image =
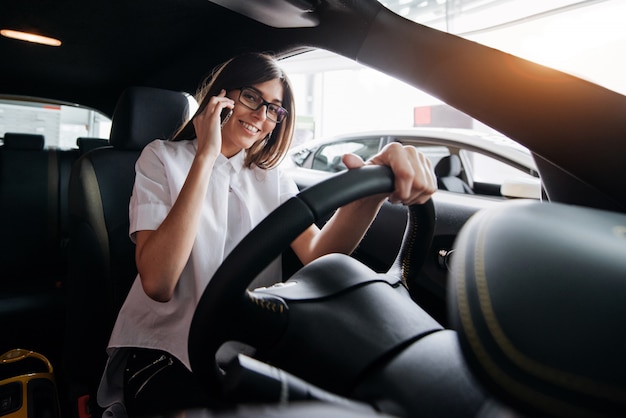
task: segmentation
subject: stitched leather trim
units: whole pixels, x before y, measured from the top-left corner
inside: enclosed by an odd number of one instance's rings
[[[478,218],[474,228],[477,235],[473,264],[473,274],[477,288],[479,306],[491,337],[509,360],[529,375],[542,379],[556,386],[620,403],[624,403],[626,398],[626,390],[598,381],[563,371],[541,363],[529,357],[518,349],[505,334],[493,309],[487,282],[485,267],[485,245],[486,227],[485,217]],[[467,273],[464,264],[459,263],[457,290],[460,319],[469,343],[477,360],[494,381],[503,386],[510,392],[531,404],[568,416],[584,414],[588,415],[593,413],[580,407],[575,407],[556,398],[537,391],[531,387],[517,381],[496,364],[483,344],[471,316],[469,297],[467,290]],[[468,247],[466,242],[464,247]]]
[[[282,299],[274,297],[266,296],[267,295],[260,296],[249,291],[246,291],[247,298],[257,306],[268,312],[279,314],[285,314],[288,310],[286,303]]]

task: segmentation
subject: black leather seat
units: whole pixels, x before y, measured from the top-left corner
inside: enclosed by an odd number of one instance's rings
[[[0,263],[2,270],[0,285],[0,324],[2,331],[0,342],[0,353],[19,347],[44,353],[56,365],[60,360],[61,350],[57,342],[65,321],[65,304],[62,284],[66,274],[65,221],[66,217],[65,194],[67,187],[62,183],[68,179],[70,160],[74,157],[71,152],[45,148],[45,137],[39,134],[13,133],[6,132],[0,149]]]
[[[3,270],[2,290],[6,291],[14,288],[25,289],[54,287],[55,280],[59,279],[63,268],[59,255],[59,232],[58,228],[59,198],[58,191],[59,177],[57,151],[44,149],[44,136],[36,134],[6,133],[4,137],[4,144],[0,149],[0,230],[2,236],[0,240],[0,260]],[[38,263],[31,262],[36,255]],[[59,276],[52,279],[52,275]]]
[[[437,177],[438,187],[441,190],[446,190],[458,193],[475,194],[473,191],[466,182],[461,179],[460,176],[462,170],[461,161],[457,155],[452,154],[441,159],[437,164],[434,170]]]
[[[97,148],[103,147],[110,146],[109,140],[105,138],[89,137],[80,137],[76,139],[76,143],[81,153],[82,154]]]
[[[170,137],[188,115],[188,101],[185,93],[135,86],[122,94],[114,110],[110,140],[111,147],[97,148],[83,155],[73,167],[70,182],[70,244],[69,277],[67,286],[68,316],[64,366],[69,414],[76,416],[79,409],[88,406],[97,411],[95,396],[107,357],[105,349],[117,314],[136,275],[133,244],[128,237],[129,228],[128,207],[135,176],[135,163],[144,146],[154,139]]]

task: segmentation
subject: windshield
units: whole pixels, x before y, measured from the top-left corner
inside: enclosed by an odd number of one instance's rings
[[[621,21],[626,14],[626,0],[553,0],[531,1],[506,0],[378,0],[384,5],[405,18],[466,38],[575,75],[626,95],[626,26]],[[492,133],[491,129],[433,97],[398,80],[327,51],[318,50],[295,56],[283,61],[283,66],[293,81],[298,115],[297,130],[293,145],[298,145],[313,139],[327,137],[349,132],[396,128],[423,127],[462,128]]]
[[[407,19],[481,43],[538,63],[578,76],[626,95],[626,79],[623,75],[626,70],[626,26],[623,21],[626,11],[626,3],[622,0],[553,0],[531,1],[506,0],[378,0],[384,5]]]
[[[492,135],[504,144],[513,142],[488,126],[422,91],[386,75],[328,51],[316,50],[291,57],[281,63],[294,84],[297,114],[296,134],[293,141],[294,151],[290,159],[299,167],[333,172],[342,167],[334,162],[344,150],[339,148],[347,137],[352,141],[356,134],[366,137],[375,133],[389,136],[392,130],[417,130],[407,138],[425,135],[419,129],[444,129],[431,138],[431,142],[444,142],[449,154],[458,154],[463,164],[462,177],[472,184],[488,183],[498,186],[511,177],[528,179],[536,175],[536,168],[528,150],[518,144],[517,148],[526,154],[531,162],[523,165],[522,174],[510,172],[519,168],[502,149],[485,140],[483,145],[471,144],[473,135]],[[501,0],[378,0],[386,7],[403,17],[577,76],[626,95],[626,27],[621,21],[626,14],[626,2],[621,0],[549,0],[535,1]],[[309,145],[312,139],[334,138],[336,142],[316,150]],[[458,129],[465,130],[464,139],[454,137],[461,142],[453,146],[445,142]],[[476,154],[477,145],[484,153]]]

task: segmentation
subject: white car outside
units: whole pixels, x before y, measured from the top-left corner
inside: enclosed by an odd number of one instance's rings
[[[462,168],[458,177],[467,183],[476,194],[496,196],[541,199],[541,185],[534,159],[528,149],[502,135],[467,129],[443,128],[411,128],[407,129],[358,132],[345,134],[308,142],[291,149],[283,165],[300,184],[305,183],[311,184],[345,168],[341,162],[341,155],[352,152],[366,159],[372,156],[388,143],[395,142],[415,146],[430,159],[434,167],[442,158],[452,155],[458,155]]]

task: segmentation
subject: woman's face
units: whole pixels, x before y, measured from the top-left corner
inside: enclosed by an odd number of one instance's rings
[[[265,138],[277,126],[275,122],[266,117],[267,107],[265,104],[256,110],[252,110],[238,101],[240,90],[227,91],[227,96],[234,100],[235,103],[232,115],[222,129],[222,154],[228,158],[233,156],[243,149],[248,149],[256,142]],[[250,87],[261,95],[264,101],[271,103],[275,103],[282,106],[283,94],[283,85],[279,79],[274,79],[269,81],[245,87]]]

